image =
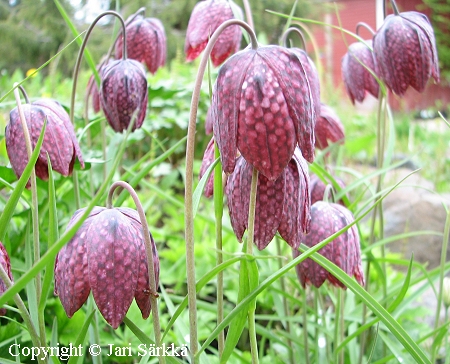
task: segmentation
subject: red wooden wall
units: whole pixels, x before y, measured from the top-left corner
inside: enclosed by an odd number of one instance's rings
[[[313,33],[319,49],[320,59],[326,76],[324,86],[332,89],[334,93],[336,88],[346,96],[341,73],[341,59],[347,51],[347,46],[357,40],[349,35],[343,35],[342,31],[320,25],[310,26]],[[365,22],[376,31],[376,0],[338,0],[338,1],[320,3],[320,11],[324,14],[322,21],[338,26],[340,22],[343,28],[352,32],[356,31],[357,22]],[[450,85],[443,83],[436,86],[432,79],[424,93],[420,94],[410,87],[404,97],[400,98],[394,95],[391,98],[391,103],[394,109],[408,111],[438,107],[442,111],[450,102]],[[430,17],[430,10],[419,0],[395,0],[400,11],[420,11]],[[372,35],[362,27],[358,34],[365,39],[371,39]],[[388,5],[387,12],[392,14],[392,9]],[[313,55],[311,44],[308,50]],[[324,90],[325,95],[328,90]]]

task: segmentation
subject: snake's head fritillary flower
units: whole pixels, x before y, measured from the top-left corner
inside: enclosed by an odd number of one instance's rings
[[[46,119],[47,121],[46,129],[43,142],[35,168],[36,176],[43,180],[48,180],[48,173],[47,152],[50,158],[52,169],[65,176],[71,175],[76,158],[78,159],[82,168],[84,168],[84,164],[80,148],[76,138],[73,126],[70,121],[70,117],[63,107],[57,101],[50,99],[42,99],[29,104],[24,104],[22,106],[33,148],[36,144]],[[28,163],[28,159],[22,126],[18,110],[16,106],[10,113],[10,119],[5,131],[5,136],[7,152],[13,169],[19,179]],[[27,187],[31,184],[28,182]]]
[[[365,40],[366,44],[360,42],[352,43],[349,47],[347,52],[342,59],[341,68],[344,83],[347,93],[354,105],[355,101],[361,102],[365,99],[367,92],[377,98],[379,93],[379,84],[373,75],[369,72],[368,67],[374,74],[379,75],[378,65],[375,60],[373,51],[368,46],[372,46],[372,40]]]
[[[303,236],[302,242],[309,247],[315,246],[322,241],[348,225],[354,221],[353,216],[349,210],[338,204],[330,203],[323,201],[319,201],[311,206],[311,220],[310,233]],[[359,284],[364,285],[364,275],[362,267],[360,246],[358,230],[354,224],[347,230],[317,252],[344,270],[350,276],[354,276]],[[344,284],[317,263],[308,258],[296,266],[297,275],[303,287],[307,284],[312,284],[316,287],[320,287],[327,279],[333,285],[345,288]],[[294,258],[301,254],[294,248],[293,253]]]
[[[314,127],[316,119],[314,100],[304,66],[296,54],[288,49],[280,46],[264,46],[257,49],[247,49],[237,53],[226,61],[220,69],[213,91],[211,110],[214,136],[221,154],[223,168],[226,173],[232,173],[235,167],[237,151],[262,174],[271,181],[275,181],[281,175],[293,156],[296,145],[298,144],[305,159],[311,163],[314,158]]]
[[[160,20],[155,18],[145,18],[141,15],[137,15],[131,22],[127,22],[126,29],[127,57],[141,62],[145,62],[148,70],[153,74],[157,71],[157,69],[165,64],[166,60],[166,37],[164,27]],[[123,45],[123,35],[120,35],[116,43],[115,55],[118,60],[122,57]]]
[[[116,132],[121,132],[127,129],[133,117],[137,117],[133,126],[133,130],[141,127],[145,117],[147,108],[148,96],[147,80],[143,66],[137,61],[130,59],[121,59],[109,63],[102,72],[102,79],[100,89],[100,99],[102,108],[109,123]]]
[[[235,18],[230,4],[228,0],[205,0],[197,3],[193,10],[188,24],[185,43],[185,50],[187,61],[191,61],[197,58],[205,48],[210,37],[221,24],[226,21]],[[218,38],[211,53],[211,59],[214,66],[216,67],[223,63],[230,55],[235,53],[239,50],[242,33],[240,27],[236,25],[232,25],[225,29]],[[235,9],[240,9],[236,5]]]
[[[313,61],[308,55],[306,51],[300,48],[290,48],[289,50],[295,53],[303,66],[310,87],[315,109],[315,112],[317,116],[320,114],[321,107],[320,96],[320,82],[319,77],[316,66]]]
[[[327,148],[329,146],[329,142],[335,143],[339,142],[343,143],[345,136],[344,132],[344,128],[338,116],[332,108],[324,104],[321,104],[320,113],[315,125],[315,147],[322,150]]]
[[[70,318],[82,306],[87,299],[91,290],[95,301],[99,310],[107,322],[115,329],[122,321],[134,297],[144,319],[149,316],[151,307],[149,278],[143,231],[138,213],[134,210],[127,208],[109,208],[95,207],[68,244],[61,249],[57,256],[55,264],[55,294],[59,296],[66,313]],[[155,244],[150,234],[152,246],[155,275],[157,286],[159,279],[159,261]],[[85,210],[80,208],[69,221],[68,229],[76,223]]]
[[[309,231],[310,212],[309,177],[307,163],[303,158],[298,147],[293,157],[279,178],[275,181],[271,181],[261,174],[258,175],[258,183],[256,201],[254,241],[259,250],[265,249],[278,231],[289,245],[295,248],[299,247],[301,235]],[[228,177],[226,191],[231,222],[234,232],[240,242],[248,225],[248,214],[252,174],[253,167],[243,157],[239,157],[237,162],[235,171]]]
[[[199,176],[200,180],[214,161],[215,151],[215,147],[214,138],[211,139],[206,148],[203,156],[202,163],[200,169]],[[214,178],[213,172],[211,173],[205,186],[204,191],[204,195],[209,198],[213,196]]]
[[[13,281],[13,278],[11,270],[10,259],[6,250],[2,243],[0,241],[0,264],[6,272],[10,280]],[[1,278],[0,280],[0,296],[5,292],[7,288],[5,284]],[[6,313],[6,309],[0,307],[0,316],[5,315]]]
[[[326,184],[315,174],[311,174],[310,177],[311,200],[311,202],[312,206],[315,202],[324,200],[324,196],[326,189]],[[335,176],[332,177],[342,190],[346,187],[345,182],[341,179]],[[342,205],[344,205],[343,201],[339,199],[338,203]],[[325,199],[328,199],[329,196],[326,196]],[[331,185],[331,180],[330,183]]]
[[[434,33],[433,29],[427,17],[423,14],[414,11],[398,13],[398,15],[392,14],[386,17],[382,26],[376,33],[373,40],[374,51],[376,60],[378,64],[381,77],[385,81],[387,86],[395,93],[400,96],[404,94],[410,85],[419,92],[423,92],[428,81],[432,77],[439,83],[439,71],[438,58]]]

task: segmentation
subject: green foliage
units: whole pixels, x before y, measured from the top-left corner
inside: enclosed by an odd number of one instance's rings
[[[449,38],[450,30],[450,0],[424,0],[424,3],[432,10],[431,21],[434,28],[438,52],[440,68],[442,77],[446,79],[450,83],[450,36]]]

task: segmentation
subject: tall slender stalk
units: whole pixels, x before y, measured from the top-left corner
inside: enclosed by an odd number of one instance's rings
[[[33,168],[31,174],[30,179],[32,198],[31,208],[32,216],[33,244],[33,250],[34,252],[33,261],[36,262],[40,259],[39,226],[38,203],[35,168]],[[23,131],[27,153],[28,160],[30,161],[33,149],[30,136],[26,120],[22,106],[19,93],[18,84],[14,84],[14,93],[17,105],[19,115]],[[43,313],[38,315],[38,320],[40,339],[43,345],[46,343],[45,321],[44,321]],[[37,306],[41,299],[42,289],[41,274],[39,273],[35,276],[36,306]]]
[[[278,266],[280,270],[283,266],[283,260],[280,239],[276,236],[276,244],[278,259]],[[294,352],[292,342],[289,336],[287,339],[287,345],[289,349],[290,347],[289,354],[289,361],[291,364],[295,364],[294,356]],[[283,306],[283,315],[288,318],[290,315],[288,303],[286,298],[283,294],[282,298]],[[282,292],[286,292],[286,287],[285,278],[283,275],[280,279],[280,287]],[[285,326],[286,330],[291,336],[292,332],[292,328],[289,320],[285,320]]]
[[[150,287],[150,292],[151,308],[152,310],[155,341],[157,347],[161,347],[161,332],[159,315],[157,297],[158,297],[153,255],[153,248],[151,240],[151,236],[149,230],[143,207],[134,189],[127,183],[123,181],[116,181],[110,188],[107,200],[107,208],[112,208],[112,197],[116,188],[120,187],[127,190],[135,203],[142,227],[147,257],[148,270]],[[163,354],[158,357],[161,364],[165,363],[165,358]]]
[[[223,250],[222,228],[223,206],[223,190],[222,171],[219,163],[214,170],[214,198],[215,220],[216,256],[216,264],[219,265],[223,263],[223,255],[222,248]],[[224,314],[224,310],[223,306],[224,302],[223,287],[223,270],[217,274],[217,326],[223,321]],[[219,357],[221,357],[224,349],[225,339],[224,331],[222,331],[218,336],[218,347]],[[218,158],[220,154],[216,144],[215,147],[215,158]]]
[[[251,185],[249,205],[248,221],[247,236],[247,255],[253,255],[254,234],[255,220],[256,200],[257,194],[258,174],[258,170],[253,167]],[[250,342],[251,349],[252,363],[255,364],[259,363],[257,343],[256,334],[255,311],[255,305],[250,305],[248,313],[248,323]]]
[[[189,313],[190,331],[190,335],[189,340],[192,363],[196,362],[195,354],[198,350],[196,289],[195,266],[194,243],[194,223],[193,200],[193,172],[195,141],[196,122],[201,86],[208,60],[212,49],[219,36],[224,29],[231,25],[240,25],[249,33],[251,40],[253,50],[258,47],[256,36],[248,24],[236,19],[232,19],[221,24],[212,35],[203,53],[199,68],[195,82],[191,102],[189,122],[188,127],[186,151],[185,196],[185,230],[186,252],[186,265]]]
[[[88,41],[89,37],[98,21],[103,17],[107,15],[112,15],[118,18],[121,23],[123,31],[123,34],[126,35],[126,30],[123,18],[116,11],[106,11],[96,17],[87,30],[79,51],[74,68],[72,89],[70,103],[70,120],[73,125],[74,121],[74,112],[76,92],[79,71],[82,57]],[[103,171],[105,180],[107,176],[106,161],[106,156],[105,121],[101,121],[101,127],[102,143],[103,157],[105,161]],[[74,186],[75,200],[78,209],[80,206],[80,200],[77,177],[76,171],[73,171]],[[124,36],[122,59],[127,59],[126,36]]]

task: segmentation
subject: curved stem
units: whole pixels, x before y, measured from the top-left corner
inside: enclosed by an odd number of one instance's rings
[[[125,24],[123,19],[120,14],[114,11],[106,11],[99,15],[92,23],[89,27],[84,38],[79,51],[76,61],[73,74],[73,80],[70,103],[70,113],[69,115],[71,123],[74,124],[74,110],[76,91],[79,69],[81,64],[81,60],[84,53],[85,48],[90,35],[93,29],[99,20],[103,17],[107,15],[113,15],[117,17],[121,22],[124,34],[126,34]],[[74,188],[75,198],[76,204],[79,209],[79,200],[80,202],[79,192],[78,188]],[[126,59],[126,37],[124,37],[123,46],[124,44],[123,59]],[[74,171],[73,175],[74,181],[74,185],[78,186],[76,171]],[[102,143],[103,149],[103,154],[106,160],[106,143],[104,142]],[[104,123],[102,123],[102,137],[104,141],[105,132]],[[106,162],[104,168],[104,176],[106,179]]]
[[[157,290],[156,276],[154,266],[153,252],[154,246],[145,215],[142,205],[134,189],[127,183],[123,181],[117,181],[112,184],[109,191],[107,199],[107,208],[112,208],[112,197],[115,190],[119,187],[128,191],[135,203],[142,227],[147,257],[150,289],[150,295],[152,311],[156,346],[161,347],[161,333],[157,299],[158,295]],[[164,363],[165,359],[162,354],[159,358],[160,363]]]
[[[327,184],[325,188],[323,199],[323,201],[329,203],[329,202],[334,203],[335,201],[334,189],[332,185],[331,184]]]
[[[372,35],[373,36],[374,36],[376,32],[366,23],[364,22],[358,22],[356,26],[355,34],[359,35],[359,29],[362,27],[366,28]]]
[[[86,31],[86,35],[81,45],[76,61],[74,69],[72,90],[70,108],[70,120],[73,124],[74,112],[75,97],[78,75],[82,57],[88,40],[91,33],[93,29],[99,20],[103,17],[107,15],[113,15],[117,17],[121,22],[124,34],[126,34],[126,31],[124,21],[120,14],[114,11],[106,11],[98,16],[92,23]],[[124,50],[123,55],[126,59],[126,48],[125,41],[126,37],[124,37]]]
[[[251,8],[248,0],[243,0],[244,10],[245,10],[246,20],[251,29],[254,30],[254,25]]]
[[[396,3],[395,0],[391,0],[391,4],[393,8],[394,12],[395,15],[399,15],[399,11]]]
[[[39,261],[40,257],[39,230],[38,206],[39,206],[37,194],[36,175],[35,168],[33,168],[31,174],[30,179],[32,198],[31,210],[32,214],[33,245],[33,250],[34,254],[33,261],[35,262]],[[33,151],[31,139],[28,128],[27,123],[20,99],[18,88],[16,87],[14,91],[18,111],[23,131],[27,153],[28,160],[30,160]],[[37,305],[41,298],[42,290],[41,274],[39,272],[35,277],[36,300],[35,304]],[[39,332],[42,344],[46,342],[45,324],[43,315],[38,315]],[[22,92],[26,93],[22,87]]]
[[[210,53],[221,32],[227,27],[231,25],[241,25],[249,34],[251,39],[252,49],[257,49],[258,45],[255,33],[249,25],[237,19],[231,19],[221,24],[212,35],[203,53],[196,79],[192,96],[191,103],[187,137],[186,154],[186,167],[185,198],[185,229],[186,251],[186,261],[187,279],[188,299],[190,330],[190,352],[193,364],[196,360],[195,355],[198,350],[197,328],[195,263],[194,252],[194,224],[193,201],[193,170],[197,113],[201,86]]]
[[[18,86],[18,87],[22,93],[24,97],[27,104],[30,104],[30,101],[28,96],[23,86],[19,85]]]
[[[395,15],[399,15],[399,11],[397,6],[395,2],[395,0],[390,0]],[[383,1],[383,13],[385,19],[387,15],[386,12],[386,1]]]
[[[303,48],[302,49],[306,51],[306,43],[303,32],[299,29],[295,27],[289,27],[283,34],[281,40],[281,44],[285,47],[287,47],[286,43],[289,33],[294,32],[298,34],[302,42],[303,46]]]

